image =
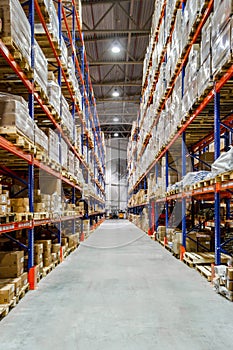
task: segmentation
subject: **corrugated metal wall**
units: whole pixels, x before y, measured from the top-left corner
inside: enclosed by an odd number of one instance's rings
[[[113,138],[106,141],[106,154],[107,152],[106,161],[106,207],[107,213],[116,210],[125,210],[127,206],[127,149],[128,139]]]

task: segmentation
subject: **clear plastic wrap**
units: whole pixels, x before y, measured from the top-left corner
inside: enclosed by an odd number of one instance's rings
[[[215,174],[225,172],[231,170],[233,170],[233,147],[231,147],[229,151],[225,153],[222,153],[219,158],[217,158],[211,167],[212,173]]]
[[[35,145],[40,147],[40,148],[44,150],[42,151],[48,153],[48,138],[46,134],[35,124],[34,131],[34,139]]]
[[[17,0],[1,0],[0,10],[3,14],[3,24],[2,28],[1,37],[7,38],[11,38],[14,44],[21,53],[26,60],[29,65],[31,65],[31,31],[28,19],[19,1]]]
[[[46,95],[47,95],[48,75],[48,62],[42,50],[36,40],[35,41],[35,49],[34,54],[35,60],[34,79],[39,85],[43,90]]]
[[[8,94],[0,93],[0,127],[15,127],[31,140],[34,141],[34,122],[30,116],[28,110],[28,106],[26,102],[22,97]]]
[[[48,81],[47,90],[49,101],[54,108],[60,116],[61,95],[61,88],[57,83],[52,80],[50,80]]]
[[[68,159],[68,147],[66,143],[62,138],[61,140],[61,164],[63,168],[67,169]]]

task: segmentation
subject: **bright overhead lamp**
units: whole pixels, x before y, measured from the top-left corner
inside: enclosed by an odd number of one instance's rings
[[[118,89],[115,89],[112,94],[113,97],[119,97],[120,94],[119,93],[117,90]]]
[[[114,137],[118,137],[120,135],[118,133],[114,133]]]
[[[120,52],[121,50],[119,46],[120,45],[114,44],[111,49],[112,52],[116,54]]]
[[[119,120],[119,118],[118,117],[114,117],[113,120],[114,122],[118,122]]]

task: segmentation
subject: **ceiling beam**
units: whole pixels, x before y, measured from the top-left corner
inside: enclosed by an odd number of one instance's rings
[[[126,35],[111,36],[103,36],[105,37],[98,36],[98,38],[88,37],[90,38],[85,38],[85,44],[90,43],[95,43],[97,39],[99,43],[100,42],[105,41],[116,40],[127,39],[127,33],[124,34]],[[137,34],[131,33],[131,37],[135,39],[137,37],[143,38],[144,37],[148,38],[148,33],[135,33]]]
[[[137,100],[133,99],[135,100],[125,98],[116,100],[117,99],[107,98],[96,98],[96,103],[98,104],[107,102],[108,104],[108,102],[117,103],[123,103],[123,102],[135,104],[139,104],[140,100],[139,97]]]
[[[120,30],[114,29],[91,29],[83,30],[83,33],[88,35],[89,34],[124,34],[128,33],[143,34],[150,34],[150,30],[142,29],[126,29],[128,28]]]
[[[99,118],[104,117],[114,117],[112,118],[120,116],[121,117],[136,117],[137,115],[137,113],[114,113],[114,111],[110,112],[112,113],[108,112],[110,113],[105,112],[103,113],[97,113],[99,114]]]
[[[132,87],[130,86],[141,87],[142,85],[142,83],[141,82],[133,81],[123,82],[125,81],[118,81],[120,82],[116,81],[117,82],[113,81],[108,81],[110,82],[93,82],[92,85],[95,86],[101,86],[99,87],[106,86],[125,86]]]
[[[113,134],[117,132],[117,133],[122,134],[129,134],[130,135],[131,134],[131,130],[127,131],[126,130],[124,131],[120,130],[108,131],[101,130],[106,134]]]
[[[104,126],[110,126],[114,128],[115,129],[117,127],[121,127],[119,126],[125,125],[132,126],[132,123],[123,122],[119,121],[121,122],[110,122],[112,123],[108,122],[101,122],[101,129],[103,125]]]
[[[94,62],[89,62],[89,66],[95,67],[93,66],[115,65],[142,65],[143,63],[143,61],[92,61]]]
[[[131,0],[96,0],[98,1],[94,0],[82,0],[82,7],[85,6],[92,5],[105,4],[110,3],[108,4],[123,2],[128,2]]]

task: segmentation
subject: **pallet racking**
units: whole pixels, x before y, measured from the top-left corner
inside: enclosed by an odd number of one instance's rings
[[[0,136],[1,163],[0,167],[1,175],[13,179],[22,185],[28,194],[30,215],[22,217],[20,222],[11,221],[10,216],[0,225],[0,234],[6,236],[28,252],[28,262],[29,280],[34,281],[34,228],[41,226],[56,225],[57,231],[57,241],[61,244],[62,223],[69,222],[72,227],[71,233],[75,233],[77,220],[81,220],[80,240],[84,239],[83,220],[91,219],[91,230],[103,221],[104,213],[105,185],[105,146],[96,109],[96,104],[89,74],[87,58],[81,27],[80,17],[81,5],[74,0],[52,1],[56,13],[58,26],[58,38],[49,30],[48,19],[51,14],[48,9],[49,1],[43,0],[19,1],[27,16],[31,31],[31,50],[29,66],[24,60],[12,38],[5,38],[0,33],[0,45],[1,77],[0,88],[2,92],[14,91],[15,95],[23,96],[28,102],[30,116],[40,128],[45,126],[56,131],[59,138],[59,144],[65,142],[74,160],[79,166],[84,183],[78,179],[75,175],[63,170],[61,164],[61,145],[59,149],[59,160],[57,164],[49,161],[41,152],[37,154],[35,145],[27,140],[31,148],[20,147],[4,135]],[[56,179],[62,183],[63,192],[69,203],[75,205],[79,199],[85,200],[92,209],[88,214],[87,210],[85,215],[72,211],[62,212],[56,217],[34,216],[34,196],[35,184],[42,171],[52,182]],[[36,39],[48,62],[49,70],[57,77],[57,81],[62,93],[69,105],[73,121],[73,135],[69,134],[66,124],[62,123],[62,106],[58,112],[50,103],[42,87],[35,82],[35,53]],[[62,46],[64,42],[71,58],[71,65],[76,77],[78,86],[73,86],[69,76],[67,66],[62,59]],[[27,228],[28,245],[23,244],[8,233]],[[81,131],[81,141],[79,147],[75,130],[78,125]],[[43,36],[35,31],[36,23],[43,27]],[[14,80],[4,81],[6,72],[14,76]],[[74,88],[81,91],[81,100],[77,99]]]
[[[207,83],[201,93],[196,95],[189,107],[183,113],[182,106],[186,97],[185,92],[189,86],[187,86],[187,78],[188,64],[196,44],[201,43],[202,29],[217,8],[218,3],[211,0],[198,2],[198,9],[192,23],[187,22],[185,27],[188,32],[183,32],[182,46],[169,75],[166,70],[170,55],[175,54],[169,52],[169,45],[174,42],[175,27],[180,18],[184,21],[186,8],[192,2],[188,1],[165,1],[157,6],[156,21],[154,30],[151,34],[150,50],[147,55],[145,62],[141,109],[137,123],[137,131],[135,136],[135,127],[132,131],[131,143],[129,147],[129,201],[129,212],[135,215],[141,214],[144,207],[149,211],[148,234],[152,235],[158,229],[160,206],[165,209],[165,225],[168,230],[171,208],[178,203],[180,210],[182,237],[182,246],[186,248],[186,240],[194,226],[195,219],[193,215],[191,229],[187,229],[187,212],[188,202],[194,209],[194,202],[200,203],[211,202],[214,209],[214,221],[210,223],[214,230],[214,238],[215,262],[218,266],[221,262],[221,252],[226,252],[225,248],[232,240],[232,233],[226,240],[221,235],[221,225],[220,206],[225,202],[225,221],[229,221],[232,195],[232,172],[216,176],[212,181],[202,181],[193,186],[169,191],[169,179],[175,171],[177,179],[173,183],[185,176],[188,171],[187,166],[187,159],[191,159],[191,171],[195,170],[197,163],[207,165],[202,156],[212,147],[215,161],[221,155],[221,139],[224,139],[224,146],[225,150],[231,144],[232,136],[232,110],[230,99],[232,89],[233,63],[231,53],[227,60],[223,58],[217,69],[209,74]],[[173,93],[178,83],[181,85],[179,103],[171,113],[180,120],[170,131],[169,136],[165,136],[165,141],[161,142],[163,135],[156,138],[156,131],[160,122],[168,108]],[[152,194],[148,192],[150,176],[154,176],[158,188],[162,187],[158,181],[163,168],[164,185],[162,193]],[[132,203],[132,198],[142,188],[148,196],[146,203]],[[167,22],[166,34],[164,27],[168,6],[172,6],[172,14]],[[138,172],[145,159],[145,154],[150,160],[145,171]],[[158,55],[159,38],[163,33],[163,43]],[[223,24],[230,26],[232,12]],[[153,151],[153,144],[157,141],[160,146]],[[148,112],[152,105],[154,110],[147,119]],[[174,169],[176,160],[179,164],[179,169]],[[208,219],[198,225],[208,225]],[[154,65],[155,59],[154,52],[157,52],[157,61]],[[229,51],[231,41],[227,44]],[[171,120],[172,124],[176,124],[175,120]],[[133,143],[136,138],[138,142]],[[162,86],[165,81],[166,85]]]

